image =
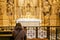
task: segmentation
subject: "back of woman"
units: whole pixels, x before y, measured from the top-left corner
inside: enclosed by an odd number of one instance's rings
[[[14,38],[14,40],[26,40],[25,35],[26,37],[26,34],[24,30],[22,30],[22,28],[20,24],[16,26],[15,29],[12,34]]]

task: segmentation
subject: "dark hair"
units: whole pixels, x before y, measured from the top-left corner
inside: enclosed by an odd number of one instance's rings
[[[15,30],[22,30],[22,26],[21,23],[16,23]]]

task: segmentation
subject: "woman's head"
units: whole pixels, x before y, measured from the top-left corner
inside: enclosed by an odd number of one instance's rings
[[[22,26],[21,23],[16,23],[15,30],[22,30]]]

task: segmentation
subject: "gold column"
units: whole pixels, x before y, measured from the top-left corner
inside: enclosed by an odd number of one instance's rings
[[[14,0],[1,0],[4,2],[1,4],[5,6],[2,7],[3,15],[3,25],[1,26],[14,26],[15,24],[15,7],[16,9],[14,2],[15,4]]]
[[[15,19],[16,7],[16,0],[7,0],[7,5],[8,3],[7,8],[7,14],[9,22],[10,27],[11,26],[14,26],[15,25],[15,21],[16,17]]]
[[[58,22],[57,24],[57,17],[58,19],[57,14],[58,5],[57,0],[53,0],[52,3],[51,13],[50,20],[50,26],[57,26]]]
[[[4,1],[3,4],[4,5],[2,9],[3,9],[3,26],[9,26],[9,23],[7,13],[7,2],[6,4],[7,0],[2,0]]]
[[[4,25],[3,24],[3,9],[2,11],[3,4],[2,6],[3,1],[1,0],[0,1],[0,26]]]

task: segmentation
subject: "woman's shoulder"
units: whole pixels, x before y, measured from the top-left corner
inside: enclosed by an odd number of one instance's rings
[[[24,32],[24,30],[21,30],[21,32]]]
[[[12,32],[14,33],[18,31],[14,30]]]
[[[25,33],[25,31],[23,30],[21,30],[21,33]]]

